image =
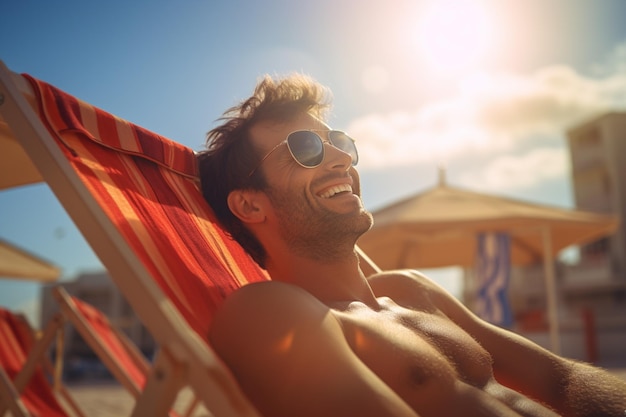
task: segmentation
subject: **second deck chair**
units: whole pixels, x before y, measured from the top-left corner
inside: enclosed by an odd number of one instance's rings
[[[59,306],[62,315],[73,327],[116,379],[133,397],[140,398],[150,369],[150,364],[143,354],[123,332],[116,328],[102,312],[91,305],[71,295],[60,285],[51,290]],[[191,415],[196,405],[196,399],[187,404],[186,416]],[[171,415],[176,415],[172,411]]]
[[[249,257],[217,224],[214,215],[200,193],[196,156],[192,150],[87,104],[41,81],[11,73],[2,63],[0,69],[0,95],[5,96],[0,111],[14,138],[23,148],[109,272],[113,280],[161,347],[142,396],[135,410],[136,415],[165,415],[180,388],[187,383],[211,413],[217,416],[255,416],[259,414],[243,394],[231,373],[208,344],[207,335],[213,313],[227,295],[246,283],[268,280],[268,276]],[[24,97],[34,96],[31,105]]]
[[[0,307],[0,415],[3,415],[5,410],[9,410],[14,417],[39,416],[61,417],[75,415],[84,417],[84,414],[68,392],[63,386],[57,386],[57,390],[63,398],[65,406],[58,400],[44,370],[51,371],[51,367],[45,355],[48,345],[52,343],[61,322],[59,315],[52,319],[48,324],[39,340],[35,339],[34,331],[24,317]]]

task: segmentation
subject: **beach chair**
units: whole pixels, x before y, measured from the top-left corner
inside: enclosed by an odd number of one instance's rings
[[[37,180],[37,171],[50,187],[109,272],[114,282],[151,333],[160,348],[142,393],[134,409],[134,415],[167,415],[180,389],[188,384],[205,407],[216,416],[257,416],[258,413],[242,393],[232,374],[210,347],[207,337],[212,315],[227,295],[246,283],[268,279],[267,274],[256,265],[241,248],[217,226],[214,216],[198,189],[196,157],[193,151],[96,108],[31,77],[14,74],[0,62],[0,114],[6,124],[0,131],[12,135],[0,141],[0,155],[14,149],[25,154],[15,158],[35,166],[27,169],[28,178],[17,182],[25,183]]]
[[[10,135],[0,146],[18,153],[13,159],[36,167],[27,167],[24,178],[15,178],[14,182],[23,184],[43,179],[50,187],[109,272],[114,282],[151,333],[160,348],[133,415],[166,415],[180,389],[188,384],[205,407],[216,416],[257,416],[258,413],[241,391],[231,372],[214,352],[208,342],[208,332],[213,314],[227,296],[242,285],[269,279],[266,272],[258,267],[239,245],[218,226],[213,212],[200,194],[196,154],[190,149],[92,106],[30,76],[14,74],[0,61],[0,114],[8,126],[0,127],[0,131]]]
[[[85,342],[89,346],[120,384],[135,398],[140,397],[150,370],[150,364],[143,354],[127,336],[110,322],[106,315],[91,305],[71,295],[60,285],[51,290],[60,308],[61,313],[65,320],[72,325]],[[197,404],[197,398],[189,403],[185,416],[191,415]],[[171,411],[172,416],[177,415]]]
[[[64,386],[57,382],[55,388],[50,383],[52,367],[46,355],[47,349],[53,341],[62,321],[59,315],[50,321],[39,339],[35,339],[35,333],[24,317],[0,307],[0,416],[4,415],[7,409],[14,417],[39,416],[54,417],[73,416],[86,417]],[[59,401],[55,392],[59,394],[63,402]]]

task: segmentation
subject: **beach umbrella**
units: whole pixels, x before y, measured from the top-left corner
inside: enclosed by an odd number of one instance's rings
[[[0,148],[2,151],[0,154],[0,190],[12,187],[41,182],[42,178],[40,174],[22,147],[15,138],[7,123],[0,117]],[[26,81],[21,77],[20,86]]]
[[[0,190],[41,182],[42,177],[22,147],[17,141],[7,123],[0,117],[0,157]],[[56,281],[60,275],[60,269],[35,255],[0,238],[0,278],[29,279],[44,282]],[[18,76],[16,80],[21,90],[28,91],[25,80]]]
[[[2,151],[0,154],[0,190],[12,187],[30,184],[43,181],[41,176],[19,143],[13,137],[6,123],[0,121],[0,148]]]
[[[0,156],[0,190],[34,183],[42,181],[41,176],[36,168],[21,146],[16,140],[6,122],[0,118]],[[0,238],[0,278],[25,279],[46,282],[56,281],[60,275],[60,269],[35,255]]]
[[[469,191],[447,185],[442,178],[437,186],[373,212],[374,222],[373,228],[359,239],[358,244],[378,266],[385,270],[400,268],[431,268],[451,266],[471,267],[475,265],[478,234],[488,232],[507,233],[510,237],[510,262],[515,265],[525,265],[543,262],[544,268],[552,350],[559,353],[559,348],[554,269],[554,259],[561,250],[569,246],[590,242],[613,233],[619,223],[615,216],[558,208]]]
[[[61,270],[54,265],[38,257],[33,254],[10,243],[0,238],[0,278],[23,279],[45,282],[52,282],[57,280],[60,276]]]

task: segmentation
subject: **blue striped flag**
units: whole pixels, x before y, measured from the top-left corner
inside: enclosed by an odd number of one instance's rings
[[[478,285],[478,293],[476,311],[479,316],[489,322],[502,327],[510,327],[513,322],[512,314],[508,299],[507,293],[510,277],[510,235],[503,233],[479,233],[478,242],[476,273]]]

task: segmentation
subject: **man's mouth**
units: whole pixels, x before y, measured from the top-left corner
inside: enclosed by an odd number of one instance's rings
[[[336,195],[342,193],[347,192],[352,193],[352,187],[348,184],[340,184],[342,185],[337,185],[330,188],[324,192],[320,194],[320,197],[326,199],[331,198]]]

